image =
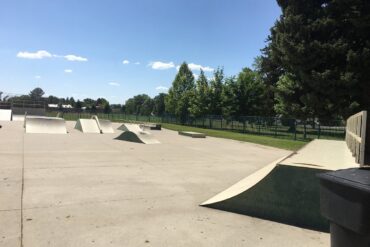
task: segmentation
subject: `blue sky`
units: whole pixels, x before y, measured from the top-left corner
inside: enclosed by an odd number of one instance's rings
[[[230,1],[220,0],[129,0],[84,0],[1,0],[0,8],[0,91],[19,94],[26,93],[39,85],[47,94],[62,97],[72,96],[79,99],[105,97],[112,103],[120,103],[137,94],[144,93],[154,96],[170,86],[177,72],[176,67],[184,61],[190,64],[195,74],[199,74],[199,68],[205,69],[207,76],[212,77],[212,70],[219,66],[224,67],[225,75],[236,75],[243,67],[251,66],[255,57],[260,54],[260,49],[264,47],[269,29],[282,12],[274,0],[234,0]]]

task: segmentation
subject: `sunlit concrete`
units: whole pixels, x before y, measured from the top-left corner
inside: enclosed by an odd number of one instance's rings
[[[177,132],[166,130],[150,132],[162,143],[157,145],[150,145],[114,140],[122,132],[118,130],[113,134],[87,134],[74,129],[75,122],[67,122],[68,135],[38,134],[25,134],[21,122],[0,122],[3,126],[0,132],[0,227],[0,247],[20,246],[21,237],[25,247],[107,246],[286,246],[329,246],[329,234],[308,230],[241,215],[200,207],[200,203],[269,163],[289,153],[288,151],[247,143],[209,137],[202,139],[196,139],[180,136]],[[113,124],[114,128],[118,128],[120,124]]]

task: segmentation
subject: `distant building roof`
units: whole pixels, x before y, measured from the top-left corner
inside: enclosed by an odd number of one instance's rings
[[[65,109],[67,108],[71,109],[69,108],[73,108],[71,104],[62,104],[61,107]],[[59,108],[59,104],[48,104],[48,107],[51,108]]]

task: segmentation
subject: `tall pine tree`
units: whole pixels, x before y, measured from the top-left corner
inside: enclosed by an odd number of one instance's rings
[[[272,72],[267,74],[269,80],[276,80],[277,76],[284,74],[278,81],[277,92],[278,103],[275,108],[278,113],[290,116],[308,118],[327,118],[340,116],[344,118],[361,109],[369,109],[370,103],[369,90],[370,70],[370,2],[363,0],[310,0],[306,1],[294,0],[277,0],[282,10],[283,14],[272,29],[270,37],[271,42],[265,49],[263,66],[270,67]]]

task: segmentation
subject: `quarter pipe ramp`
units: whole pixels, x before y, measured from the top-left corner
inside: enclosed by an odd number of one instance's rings
[[[319,182],[316,175],[321,172],[359,166],[341,141],[314,140],[296,153],[287,156],[273,162],[206,201],[200,205],[203,206],[252,216],[307,228],[324,231],[328,231],[329,223],[321,216],[320,209],[320,201]],[[331,153],[336,151],[337,155]]]
[[[114,139],[139,143],[150,144],[159,144],[160,142],[153,137],[151,133],[144,131],[136,124],[122,124],[118,129],[123,131],[123,133]]]
[[[49,117],[35,116],[26,116],[24,124],[26,133],[30,133],[51,134],[66,134],[67,132],[65,121],[64,119],[60,118]]]

